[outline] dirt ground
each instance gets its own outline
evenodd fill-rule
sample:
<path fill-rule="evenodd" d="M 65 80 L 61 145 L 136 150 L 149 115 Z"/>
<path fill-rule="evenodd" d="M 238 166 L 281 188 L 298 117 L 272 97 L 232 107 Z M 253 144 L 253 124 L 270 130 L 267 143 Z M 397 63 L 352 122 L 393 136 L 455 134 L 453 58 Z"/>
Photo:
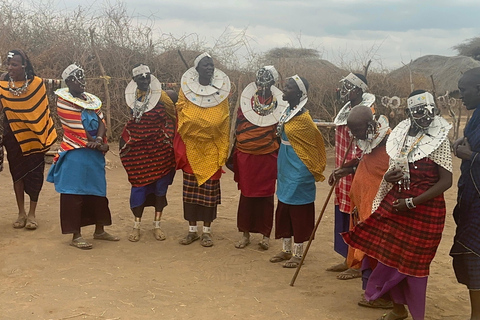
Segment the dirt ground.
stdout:
<path fill-rule="evenodd" d="M 218 210 L 218 217 L 212 226 L 215 245 L 210 248 L 203 248 L 198 241 L 188 246 L 182 246 L 177 242 L 187 231 L 187 224 L 182 217 L 181 176 L 178 172 L 168 194 L 169 206 L 165 209 L 162 227 L 167 234 L 167 240 L 161 242 L 154 240 L 152 232 L 153 209 L 149 208 L 144 215 L 141 240 L 137 243 L 128 242 L 127 236 L 134 222 L 129 208 L 129 183 L 116 153 L 108 152 L 108 195 L 114 224 L 106 230 L 121 237 L 120 242 L 92 241 L 95 247 L 87 252 L 69 246 L 70 235 L 61 235 L 59 223 L 59 197 L 52 184 L 45 182 L 40 198 L 37 214 L 40 229 L 33 231 L 12 229 L 12 223 L 16 218 L 16 204 L 7 165 L 0 175 L 1 186 L 0 191 L 2 211 L 0 218 L 0 319 L 166 319 L 355 319 L 376 319 L 384 312 L 356 306 L 362 292 L 360 279 L 342 281 L 335 278 L 336 273 L 326 272 L 326 268 L 343 260 L 333 250 L 333 199 L 329 204 L 304 265 L 293 288 L 289 284 L 295 270 L 284 268 L 267 260 L 281 248 L 280 240 L 273 240 L 269 251 L 260 251 L 257 245 L 260 235 L 255 235 L 250 246 L 242 250 L 234 248 L 234 243 L 240 236 L 236 228 L 236 210 L 239 194 L 231 172 L 227 172 L 221 179 L 222 202 Z M 443 238 L 436 257 L 432 264 L 428 287 L 426 319 L 466 319 L 469 315 L 468 289 L 456 282 L 448 253 L 454 234 L 454 223 L 451 214 L 456 200 L 456 187 L 452 187 L 446 194 L 448 216 Z M 327 182 L 317 183 L 317 196 L 316 207 L 319 214 L 329 190 Z M 87 227 L 82 231 L 87 239 L 92 239 L 93 227 Z M 459 161 L 454 161 L 454 182 L 458 179 Z M 326 173 L 332 170 L 333 159 L 330 158 Z"/>

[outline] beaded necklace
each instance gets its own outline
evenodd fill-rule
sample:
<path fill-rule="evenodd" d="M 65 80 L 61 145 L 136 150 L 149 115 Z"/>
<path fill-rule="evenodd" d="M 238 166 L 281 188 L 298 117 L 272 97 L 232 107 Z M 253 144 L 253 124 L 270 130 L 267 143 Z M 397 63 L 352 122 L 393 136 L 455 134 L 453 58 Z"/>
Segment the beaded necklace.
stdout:
<path fill-rule="evenodd" d="M 295 110 L 297 106 L 296 106 L 292 108 L 289 106 L 288 106 L 281 116 L 277 125 L 276 132 L 276 134 L 279 138 L 281 136 L 283 129 L 284 125 L 286 121 L 289 117 L 292 112 L 293 111 Z"/>
<path fill-rule="evenodd" d="M 257 93 L 255 93 L 254 96 L 254 103 L 252 107 L 253 110 L 258 114 L 264 116 L 272 113 L 277 105 L 277 101 L 276 97 L 272 96 L 272 102 L 269 104 L 264 104 L 260 103 L 259 98 Z"/>
<path fill-rule="evenodd" d="M 9 81 L 9 91 L 15 96 L 19 96 L 24 93 L 27 89 L 29 85 L 29 83 L 26 73 L 25 76 L 25 81 L 22 87 L 18 88 L 16 87 L 14 82 L 12 78 L 10 76 Z"/>
<path fill-rule="evenodd" d="M 149 102 L 151 97 L 151 93 L 150 86 L 149 87 L 145 94 L 143 95 L 139 95 L 139 91 L 137 88 L 135 96 L 134 105 L 132 109 L 133 115 L 136 123 L 140 122 L 142 116 L 145 111 L 148 107 Z M 141 101 L 142 99 L 143 97 L 143 101 Z"/>

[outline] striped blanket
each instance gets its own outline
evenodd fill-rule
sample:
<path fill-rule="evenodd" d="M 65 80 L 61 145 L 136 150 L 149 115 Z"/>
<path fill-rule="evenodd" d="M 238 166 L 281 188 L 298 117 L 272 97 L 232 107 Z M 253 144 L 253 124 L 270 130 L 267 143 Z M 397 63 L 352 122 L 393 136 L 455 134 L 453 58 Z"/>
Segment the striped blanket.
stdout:
<path fill-rule="evenodd" d="M 63 138 L 59 151 L 60 152 L 81 148 L 84 148 L 88 142 L 86 133 L 82 121 L 82 111 L 85 109 L 59 96 L 57 100 L 57 113 L 60 119 L 64 131 Z M 95 112 L 103 121 L 103 114 L 99 108 Z"/>
<path fill-rule="evenodd" d="M 26 91 L 19 96 L 16 96 L 9 91 L 9 85 L 8 81 L 0 81 L 0 97 L 6 118 L 11 130 L 19 144 L 23 155 L 28 155 L 48 151 L 51 145 L 56 141 L 57 135 L 48 105 L 48 100 L 42 78 L 34 77 L 30 82 Z M 21 82 L 14 84 L 18 87 L 24 84 Z"/>
<path fill-rule="evenodd" d="M 236 125 L 236 148 L 240 151 L 245 153 L 258 155 L 261 154 L 269 154 L 279 149 L 279 143 L 276 134 L 276 124 L 265 127 L 260 127 L 253 124 L 248 121 L 243 114 L 239 107 Z"/>

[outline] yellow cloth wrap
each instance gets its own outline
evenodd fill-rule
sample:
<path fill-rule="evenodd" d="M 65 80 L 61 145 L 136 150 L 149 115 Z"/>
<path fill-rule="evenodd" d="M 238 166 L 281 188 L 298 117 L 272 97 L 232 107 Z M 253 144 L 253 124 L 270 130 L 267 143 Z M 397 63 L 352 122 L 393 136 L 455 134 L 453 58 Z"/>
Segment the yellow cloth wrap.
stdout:
<path fill-rule="evenodd" d="M 8 89 L 9 86 L 8 81 L 0 81 L 0 94 L 3 107 L 11 129 L 21 148 L 23 154 L 25 155 L 44 152 L 48 150 L 52 144 L 56 141 L 57 135 L 48 105 L 48 100 L 42 78 L 34 77 L 31 81 L 26 91 L 20 96 L 13 95 Z M 15 83 L 15 86 L 20 87 L 24 84 L 23 80 Z"/>
<path fill-rule="evenodd" d="M 295 152 L 315 178 L 315 181 L 322 181 L 326 178 L 322 174 L 326 165 L 326 154 L 323 136 L 320 132 L 310 116 L 308 110 L 305 113 L 295 116 L 284 125 L 284 130 L 287 137 Z"/>
<path fill-rule="evenodd" d="M 175 103 L 171 100 L 170 96 L 164 91 L 162 89 L 162 93 L 159 101 L 162 103 L 168 116 L 170 116 L 174 121 L 176 118 Z"/>
<path fill-rule="evenodd" d="M 224 100 L 218 105 L 213 107 L 205 108 L 197 106 L 186 98 L 181 89 L 176 107 L 178 120 L 178 126 L 177 130 L 185 144 L 188 161 L 193 171 L 199 185 L 201 185 L 215 174 L 225 163 L 228 156 L 230 124 L 229 123 L 229 105 L 228 98 Z"/>

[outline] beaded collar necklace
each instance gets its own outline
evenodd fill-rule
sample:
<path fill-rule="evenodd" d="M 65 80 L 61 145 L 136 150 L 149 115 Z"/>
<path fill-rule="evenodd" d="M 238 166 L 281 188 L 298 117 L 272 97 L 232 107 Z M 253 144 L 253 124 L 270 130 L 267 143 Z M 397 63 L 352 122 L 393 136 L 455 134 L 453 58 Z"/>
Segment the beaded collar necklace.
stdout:
<path fill-rule="evenodd" d="M 25 76 L 25 80 L 24 85 L 18 88 L 15 85 L 15 83 L 11 77 L 9 79 L 9 91 L 15 96 L 19 96 L 24 93 L 27 89 L 29 85 L 29 83 L 26 73 Z"/>

